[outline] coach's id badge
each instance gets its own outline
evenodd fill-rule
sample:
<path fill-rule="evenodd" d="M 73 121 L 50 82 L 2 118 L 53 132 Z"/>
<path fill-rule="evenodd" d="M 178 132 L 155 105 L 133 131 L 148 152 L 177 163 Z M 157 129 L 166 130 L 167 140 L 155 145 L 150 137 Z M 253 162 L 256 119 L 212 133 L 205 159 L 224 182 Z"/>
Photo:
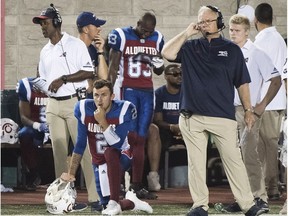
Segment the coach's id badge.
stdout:
<path fill-rule="evenodd" d="M 106 163 L 98 166 L 99 176 L 101 191 L 103 196 L 108 196 L 110 195 L 110 191 L 108 175 L 107 170 L 107 165 Z"/>

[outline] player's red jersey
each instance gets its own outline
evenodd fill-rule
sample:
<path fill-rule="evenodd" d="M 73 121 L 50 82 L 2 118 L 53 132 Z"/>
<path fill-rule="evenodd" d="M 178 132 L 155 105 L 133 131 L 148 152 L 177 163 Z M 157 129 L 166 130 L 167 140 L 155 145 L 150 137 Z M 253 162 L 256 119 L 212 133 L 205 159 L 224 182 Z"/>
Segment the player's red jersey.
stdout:
<path fill-rule="evenodd" d="M 152 76 L 152 68 L 151 63 L 152 57 L 158 55 L 161 51 L 163 47 L 164 43 L 163 35 L 158 31 L 154 31 L 152 35 L 144 39 L 139 38 L 135 33 L 132 27 L 127 27 L 125 28 L 118 28 L 114 30 L 109 34 L 108 43 L 111 48 L 122 53 L 119 67 L 119 71 L 120 79 L 122 82 L 122 87 L 127 87 L 145 89 L 153 89 Z"/>
<path fill-rule="evenodd" d="M 76 105 L 74 113 L 76 118 L 78 119 L 78 131 L 77 142 L 74 149 L 74 152 L 82 155 L 86 147 L 88 137 L 88 141 L 93 163 L 93 164 L 100 165 L 106 163 L 104 155 L 105 148 L 110 147 L 116 148 L 122 151 L 128 150 L 130 147 L 127 140 L 127 136 L 128 132 L 135 129 L 135 119 L 137 115 L 135 107 L 133 104 L 127 101 L 122 101 L 116 100 L 112 102 L 112 106 L 110 111 L 106 115 L 107 122 L 110 124 L 110 127 L 103 131 L 94 117 L 94 111 L 97 109 L 93 99 L 80 100 Z"/>
<path fill-rule="evenodd" d="M 31 120 L 42 123 L 46 122 L 46 116 L 45 112 L 48 98 L 45 94 L 37 90 L 33 89 L 33 85 L 30 81 L 34 78 L 25 78 L 21 80 L 20 80 L 18 84 L 17 83 L 17 88 L 16 90 L 18 94 L 20 102 L 21 101 L 25 101 L 29 102 L 30 106 L 31 114 Z"/>

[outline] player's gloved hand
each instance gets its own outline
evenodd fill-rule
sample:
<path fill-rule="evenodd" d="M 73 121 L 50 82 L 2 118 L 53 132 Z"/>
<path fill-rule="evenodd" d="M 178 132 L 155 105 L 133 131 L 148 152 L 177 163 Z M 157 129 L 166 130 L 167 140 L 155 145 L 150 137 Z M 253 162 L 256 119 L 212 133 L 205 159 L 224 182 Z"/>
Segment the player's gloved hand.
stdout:
<path fill-rule="evenodd" d="M 39 131 L 41 132 L 48 133 L 49 131 L 48 124 L 46 123 L 40 123 L 40 126 Z"/>
<path fill-rule="evenodd" d="M 152 64 L 155 68 L 159 68 L 163 66 L 164 64 L 164 60 L 161 58 L 157 56 L 158 57 L 153 57 L 151 62 Z"/>
<path fill-rule="evenodd" d="M 40 131 L 38 132 L 48 133 L 49 131 L 49 129 L 47 123 L 43 123 L 35 122 L 33 124 L 33 129 Z"/>

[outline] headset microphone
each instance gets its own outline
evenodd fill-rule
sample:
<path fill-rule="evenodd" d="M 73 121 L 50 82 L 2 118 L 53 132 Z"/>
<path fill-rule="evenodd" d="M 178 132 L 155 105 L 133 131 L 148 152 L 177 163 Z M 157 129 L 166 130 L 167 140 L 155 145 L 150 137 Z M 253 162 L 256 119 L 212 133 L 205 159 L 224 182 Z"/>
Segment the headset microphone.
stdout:
<path fill-rule="evenodd" d="M 211 32 L 206 32 L 205 35 L 206 37 L 210 35 L 216 34 L 223 30 L 223 28 L 224 30 L 226 26 L 224 25 L 222 28 L 215 32 L 209 33 Z"/>
<path fill-rule="evenodd" d="M 50 5 L 52 9 L 55 13 L 55 15 L 53 19 L 53 26 L 56 28 L 60 26 L 61 26 L 62 22 L 62 20 L 61 16 L 56 8 L 55 8 L 53 3 L 50 4 Z"/>
<path fill-rule="evenodd" d="M 219 33 L 221 30 L 216 31 L 218 32 L 211 32 L 213 33 L 207 32 L 204 34 L 207 36 Z"/>
<path fill-rule="evenodd" d="M 206 37 L 210 35 L 216 34 L 223 30 L 225 28 L 223 16 L 221 12 L 218 8 L 214 6 L 208 5 L 209 6 L 205 6 L 207 7 L 218 14 L 218 16 L 216 20 L 217 27 L 218 31 L 216 32 L 215 32 L 209 33 L 211 32 L 206 32 L 205 35 Z"/>

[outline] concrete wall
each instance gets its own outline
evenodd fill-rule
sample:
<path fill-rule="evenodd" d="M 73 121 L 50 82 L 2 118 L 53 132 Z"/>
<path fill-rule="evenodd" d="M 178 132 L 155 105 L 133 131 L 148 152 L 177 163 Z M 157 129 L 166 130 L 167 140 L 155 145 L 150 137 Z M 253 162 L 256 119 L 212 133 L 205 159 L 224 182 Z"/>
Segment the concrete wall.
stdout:
<path fill-rule="evenodd" d="M 47 43 L 47 39 L 43 38 L 40 26 L 32 23 L 32 18 L 48 7 L 52 1 L 59 10 L 63 20 L 62 30 L 71 34 L 77 36 L 76 24 L 75 24 L 78 14 L 83 11 L 92 11 L 99 17 L 107 20 L 107 22 L 103 27 L 103 35 L 107 35 L 109 31 L 117 27 L 122 27 L 130 25 L 135 26 L 139 18 L 144 11 L 151 10 L 155 12 L 157 19 L 157 24 L 156 28 L 163 33 L 166 41 L 183 30 L 193 21 L 197 21 L 197 12 L 200 6 L 205 5 L 215 5 L 219 7 L 223 14 L 226 23 L 236 10 L 236 0 L 152 0 L 56 0 L 0 0 L 5 2 L 5 85 L 5 89 L 14 89 L 17 81 L 24 77 L 36 75 L 36 67 L 39 60 L 39 54 L 42 47 Z M 252 0 L 248 1 L 241 0 L 241 6 L 246 2 L 254 8 L 260 3 L 267 2 L 273 6 L 275 16 L 274 23 L 280 33 L 285 37 L 287 36 L 287 0 Z M 155 87 L 162 85 L 164 83 L 163 76 L 158 76 L 154 75 Z M 251 38 L 253 41 L 256 32 L 253 26 L 251 33 Z M 224 31 L 224 35 L 229 38 L 227 27 Z"/>

